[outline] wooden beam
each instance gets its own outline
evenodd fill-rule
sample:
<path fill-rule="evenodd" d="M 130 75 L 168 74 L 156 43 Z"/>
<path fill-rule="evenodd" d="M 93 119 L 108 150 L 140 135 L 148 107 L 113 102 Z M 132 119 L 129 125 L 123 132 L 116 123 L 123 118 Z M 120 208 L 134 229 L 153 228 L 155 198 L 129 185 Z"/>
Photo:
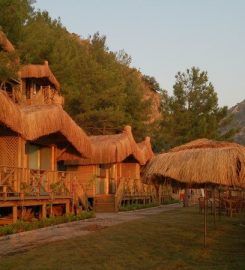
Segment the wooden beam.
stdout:
<path fill-rule="evenodd" d="M 207 197 L 207 191 L 206 186 L 205 184 L 204 193 L 204 247 L 205 249 L 207 245 L 206 241 L 207 235 L 207 199 L 206 195 Z"/>
<path fill-rule="evenodd" d="M 66 147 L 64 148 L 63 148 L 59 154 L 59 155 L 56 156 L 56 162 L 62 154 L 67 150 L 67 147 Z"/>
<path fill-rule="evenodd" d="M 17 206 L 13 206 L 12 210 L 13 208 L 13 223 L 16 223 L 17 221 Z"/>
<path fill-rule="evenodd" d="M 70 201 L 68 201 L 67 203 L 66 201 L 65 207 L 66 205 L 66 209 L 64 210 L 66 210 L 66 214 L 69 214 L 70 212 Z"/>
<path fill-rule="evenodd" d="M 56 164 L 55 149 L 55 145 L 51 145 L 51 171 L 55 171 L 56 169 Z"/>
<path fill-rule="evenodd" d="M 46 218 L 47 216 L 47 206 L 46 208 L 47 205 L 46 204 L 42 204 L 42 218 Z"/>

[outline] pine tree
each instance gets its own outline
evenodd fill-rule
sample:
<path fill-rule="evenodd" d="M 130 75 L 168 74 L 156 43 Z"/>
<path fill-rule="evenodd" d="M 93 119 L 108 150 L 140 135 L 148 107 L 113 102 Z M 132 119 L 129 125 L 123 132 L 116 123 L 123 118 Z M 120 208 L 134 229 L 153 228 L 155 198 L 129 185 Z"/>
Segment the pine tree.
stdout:
<path fill-rule="evenodd" d="M 199 138 L 220 139 L 222 136 L 220 126 L 222 119 L 226 117 L 228 112 L 227 107 L 219 107 L 217 94 L 211 82 L 209 82 L 207 71 L 200 71 L 200 68 L 193 67 L 184 73 L 178 72 L 176 76 L 176 81 L 173 87 L 173 96 L 167 98 L 163 107 L 163 118 L 161 125 L 163 137 L 166 147 L 172 147 Z"/>

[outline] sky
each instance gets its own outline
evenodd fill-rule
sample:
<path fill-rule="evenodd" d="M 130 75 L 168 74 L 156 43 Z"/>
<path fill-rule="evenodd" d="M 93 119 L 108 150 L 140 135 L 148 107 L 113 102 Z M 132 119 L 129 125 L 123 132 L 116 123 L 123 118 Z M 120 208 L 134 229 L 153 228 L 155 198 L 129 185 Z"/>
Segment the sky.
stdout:
<path fill-rule="evenodd" d="M 232 106 L 245 99 L 245 0 L 239 0 L 151 0 L 36 0 L 35 9 L 47 10 L 53 19 L 60 17 L 62 23 L 68 30 L 85 38 L 97 32 L 107 37 L 107 45 L 112 52 L 123 50 L 132 57 L 131 66 L 139 69 L 142 73 L 155 77 L 161 87 L 171 94 L 175 80 L 175 76 L 178 71 L 184 72 L 188 68 L 195 66 L 208 72 L 209 79 L 213 84 L 218 95 L 220 106 Z"/>

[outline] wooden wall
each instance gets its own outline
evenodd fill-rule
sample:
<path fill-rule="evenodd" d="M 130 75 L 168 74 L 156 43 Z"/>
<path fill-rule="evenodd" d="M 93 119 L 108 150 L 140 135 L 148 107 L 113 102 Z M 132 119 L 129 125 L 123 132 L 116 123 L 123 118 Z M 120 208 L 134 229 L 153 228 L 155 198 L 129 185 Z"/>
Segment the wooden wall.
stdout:
<path fill-rule="evenodd" d="M 133 179 L 140 179 L 140 165 L 137 163 L 121 163 L 121 177 L 123 177 Z"/>
<path fill-rule="evenodd" d="M 86 191 L 88 197 L 93 197 L 95 193 L 95 189 L 96 171 L 96 165 L 88 165 L 86 166 L 67 166 L 67 170 L 70 171 L 75 171 L 79 173 L 79 182 L 82 184 Z"/>
<path fill-rule="evenodd" d="M 12 167 L 17 167 L 18 165 L 18 160 L 19 138 L 18 136 L 0 136 L 0 165 Z"/>

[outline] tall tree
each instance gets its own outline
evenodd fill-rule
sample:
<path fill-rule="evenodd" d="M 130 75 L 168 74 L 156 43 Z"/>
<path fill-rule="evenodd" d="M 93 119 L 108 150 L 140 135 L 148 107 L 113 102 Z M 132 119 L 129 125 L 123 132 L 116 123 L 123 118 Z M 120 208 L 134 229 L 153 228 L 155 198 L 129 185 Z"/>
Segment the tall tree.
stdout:
<path fill-rule="evenodd" d="M 211 82 L 209 82 L 207 71 L 200 71 L 200 68 L 193 67 L 191 69 L 187 69 L 185 73 L 178 72 L 176 76 L 176 81 L 173 87 L 173 96 L 169 97 L 165 102 L 163 108 L 162 132 L 166 147 L 171 147 L 199 138 L 220 139 L 222 136 L 220 126 L 222 118 L 223 119 L 228 115 L 227 107 L 219 107 L 217 94 Z M 231 135 L 230 130 L 226 133 Z"/>
<path fill-rule="evenodd" d="M 10 40 L 14 43 L 20 55 L 21 64 L 29 63 L 36 64 L 42 64 L 44 60 L 48 60 L 50 66 L 55 75 L 60 82 L 62 87 L 62 93 L 65 98 L 65 108 L 77 122 L 82 127 L 91 134 L 114 133 L 119 130 L 125 125 L 132 125 L 134 131 L 137 138 L 141 139 L 147 134 L 148 130 L 145 125 L 148 118 L 149 112 L 150 101 L 144 101 L 143 96 L 144 89 L 142 79 L 138 71 L 130 67 L 131 58 L 124 51 L 114 52 L 110 51 L 106 44 L 106 37 L 97 33 L 87 39 L 82 39 L 77 35 L 69 33 L 59 20 L 53 20 L 47 11 L 33 11 L 32 6 L 32 0 L 2 0 L 0 3 L 0 24 L 7 33 L 11 36 Z"/>
<path fill-rule="evenodd" d="M 19 66 L 17 62 L 16 61 L 16 54 L 12 52 L 11 53 L 5 52 L 0 50 L 0 89 L 2 89 L 5 83 L 10 79 L 17 79 L 17 73 Z"/>
<path fill-rule="evenodd" d="M 141 77 L 138 71 L 130 67 L 130 58 L 124 51 L 116 52 L 111 52 L 106 45 L 106 37 L 97 33 L 87 39 L 82 39 L 78 36 L 68 32 L 59 20 L 52 20 L 47 12 L 42 12 L 38 11 L 29 19 L 23 30 L 24 38 L 19 44 L 19 51 L 21 54 L 22 63 L 42 63 L 47 60 L 62 86 L 62 92 L 65 97 L 65 108 L 77 122 L 82 127 L 90 134 L 107 134 L 114 133 L 122 129 L 123 126 L 129 124 L 133 126 L 136 136 L 140 139 L 146 135 L 147 131 L 144 124 L 147 119 L 149 103 L 143 100 L 143 86 Z"/>
<path fill-rule="evenodd" d="M 33 9 L 32 4 L 36 2 L 33 0 L 1 0 L 0 3 L 0 25 L 5 33 L 8 37 L 10 41 L 16 44 L 22 39 L 22 34 L 23 28 L 28 19 L 32 16 L 33 12 Z"/>

